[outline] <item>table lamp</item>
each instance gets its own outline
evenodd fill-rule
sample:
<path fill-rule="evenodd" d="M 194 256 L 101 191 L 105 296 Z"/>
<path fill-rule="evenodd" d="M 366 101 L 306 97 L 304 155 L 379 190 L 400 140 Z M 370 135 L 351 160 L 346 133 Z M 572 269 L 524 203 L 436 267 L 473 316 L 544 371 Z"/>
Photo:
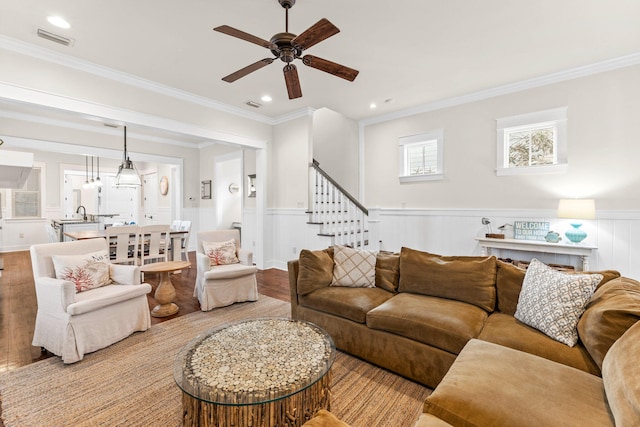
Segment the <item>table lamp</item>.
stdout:
<path fill-rule="evenodd" d="M 579 243 L 585 239 L 587 235 L 584 231 L 580 229 L 582 223 L 574 220 L 589 219 L 595 219 L 595 203 L 593 199 L 560 199 L 557 214 L 558 218 L 565 218 L 573 220 L 570 224 L 573 228 L 565 232 L 565 236 L 573 243 Z"/>

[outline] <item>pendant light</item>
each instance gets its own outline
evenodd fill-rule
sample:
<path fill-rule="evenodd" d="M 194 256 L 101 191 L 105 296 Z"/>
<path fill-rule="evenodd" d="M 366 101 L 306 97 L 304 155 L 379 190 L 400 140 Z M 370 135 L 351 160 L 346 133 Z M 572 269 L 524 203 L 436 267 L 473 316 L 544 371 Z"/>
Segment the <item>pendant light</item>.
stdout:
<path fill-rule="evenodd" d="M 85 172 L 86 178 L 85 182 L 82 186 L 82 188 L 86 189 L 91 188 L 91 184 L 89 183 L 88 172 L 88 156 L 85 156 Z"/>
<path fill-rule="evenodd" d="M 92 188 L 96 186 L 95 184 L 94 175 L 94 167 L 93 169 L 94 163 L 94 156 L 92 156 L 91 167 L 91 176 L 90 185 Z"/>
<path fill-rule="evenodd" d="M 103 183 L 100 178 L 99 173 L 99 155 L 96 159 L 97 163 L 97 173 L 95 181 L 95 186 L 100 187 L 104 186 L 103 185 Z"/>
<path fill-rule="evenodd" d="M 141 181 L 138 173 L 132 161 L 129 159 L 127 151 L 126 126 L 124 128 L 124 144 L 123 161 L 119 167 L 118 172 L 115 179 L 115 187 L 134 187 L 141 186 Z"/>

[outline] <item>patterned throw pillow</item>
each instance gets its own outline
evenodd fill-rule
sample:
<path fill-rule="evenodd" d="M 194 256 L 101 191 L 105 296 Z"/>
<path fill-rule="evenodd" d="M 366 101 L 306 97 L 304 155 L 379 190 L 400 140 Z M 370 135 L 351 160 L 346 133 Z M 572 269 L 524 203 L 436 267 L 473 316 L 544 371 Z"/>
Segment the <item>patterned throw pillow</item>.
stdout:
<path fill-rule="evenodd" d="M 375 276 L 376 254 L 374 251 L 367 251 L 354 249 L 343 246 L 336 245 L 334 248 L 334 256 L 333 279 L 330 286 L 355 287 L 366 287 L 370 288 L 375 287 Z"/>
<path fill-rule="evenodd" d="M 109 272 L 109 255 L 106 250 L 80 255 L 53 255 L 52 258 L 56 278 L 70 281 L 75 284 L 76 292 L 81 292 L 100 287 L 111 283 Z"/>
<path fill-rule="evenodd" d="M 204 253 L 208 256 L 211 261 L 211 265 L 225 265 L 239 263 L 239 259 L 237 258 L 236 251 L 235 240 L 233 239 L 223 242 L 202 242 Z"/>
<path fill-rule="evenodd" d="M 514 317 L 524 323 L 539 330 L 554 339 L 571 347 L 575 345 L 578 339 L 576 326 L 598 283 L 602 280 L 603 276 L 599 274 L 568 274 L 557 271 L 533 258 L 526 272 Z"/>

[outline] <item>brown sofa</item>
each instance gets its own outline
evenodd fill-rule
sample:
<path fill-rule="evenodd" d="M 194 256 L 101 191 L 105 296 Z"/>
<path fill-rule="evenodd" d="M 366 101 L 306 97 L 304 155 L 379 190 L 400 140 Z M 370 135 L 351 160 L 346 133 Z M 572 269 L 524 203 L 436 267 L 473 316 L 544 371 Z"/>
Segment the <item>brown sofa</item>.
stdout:
<path fill-rule="evenodd" d="M 528 395 L 519 395 L 528 387 L 519 387 L 523 383 L 535 389 L 535 382 L 525 380 L 552 377 L 546 386 L 566 392 L 575 388 L 583 390 L 588 382 L 593 388 L 591 398 L 600 394 L 599 406 L 588 400 L 592 408 L 600 408 L 612 424 L 612 416 L 603 389 L 603 361 L 609 349 L 640 317 L 640 283 L 623 277 L 613 271 L 599 272 L 603 277 L 578 324 L 579 341 L 573 348 L 552 339 L 547 335 L 518 321 L 514 317 L 525 272 L 494 257 L 448 257 L 402 248 L 400 254 L 377 254 L 375 288 L 330 287 L 333 265 L 332 248 L 321 251 L 302 251 L 299 260 L 289 261 L 292 317 L 313 322 L 329 332 L 338 348 L 435 389 L 425 404 L 425 413 L 420 421 L 420 426 L 455 425 L 535 425 L 522 412 L 520 422 L 502 424 L 493 419 L 492 405 L 483 404 L 485 400 L 498 404 L 509 396 L 521 402 L 531 411 L 550 413 Z M 492 422 L 468 420 L 464 415 L 477 410 L 464 399 L 469 399 L 482 408 Z M 460 396 L 456 389 L 476 390 L 472 384 L 486 384 L 491 390 L 479 389 L 471 395 L 455 400 L 449 395 Z M 640 378 L 634 376 L 631 401 L 639 394 Z M 539 388 L 534 390 L 539 397 L 548 399 L 556 395 Z M 583 396 L 577 391 L 568 397 L 580 400 Z M 453 365 L 442 386 L 438 386 Z M 502 390 L 504 395 L 495 393 L 496 388 Z M 446 402 L 452 402 L 453 408 L 447 407 Z M 576 384 L 570 383 L 574 375 Z"/>

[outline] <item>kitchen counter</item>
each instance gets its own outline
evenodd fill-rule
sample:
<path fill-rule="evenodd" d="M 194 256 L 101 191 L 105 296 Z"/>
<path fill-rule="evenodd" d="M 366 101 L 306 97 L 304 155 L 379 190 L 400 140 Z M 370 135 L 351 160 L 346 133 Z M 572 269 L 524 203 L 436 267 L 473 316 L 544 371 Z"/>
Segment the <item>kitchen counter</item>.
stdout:
<path fill-rule="evenodd" d="M 81 219 L 52 219 L 52 224 L 60 226 L 67 224 L 99 224 L 99 221 L 85 221 Z"/>
<path fill-rule="evenodd" d="M 57 235 L 60 242 L 70 239 L 65 239 L 64 233 L 71 231 L 94 230 L 99 230 L 101 225 L 99 221 L 84 221 L 81 219 L 51 219 L 51 225 Z"/>

